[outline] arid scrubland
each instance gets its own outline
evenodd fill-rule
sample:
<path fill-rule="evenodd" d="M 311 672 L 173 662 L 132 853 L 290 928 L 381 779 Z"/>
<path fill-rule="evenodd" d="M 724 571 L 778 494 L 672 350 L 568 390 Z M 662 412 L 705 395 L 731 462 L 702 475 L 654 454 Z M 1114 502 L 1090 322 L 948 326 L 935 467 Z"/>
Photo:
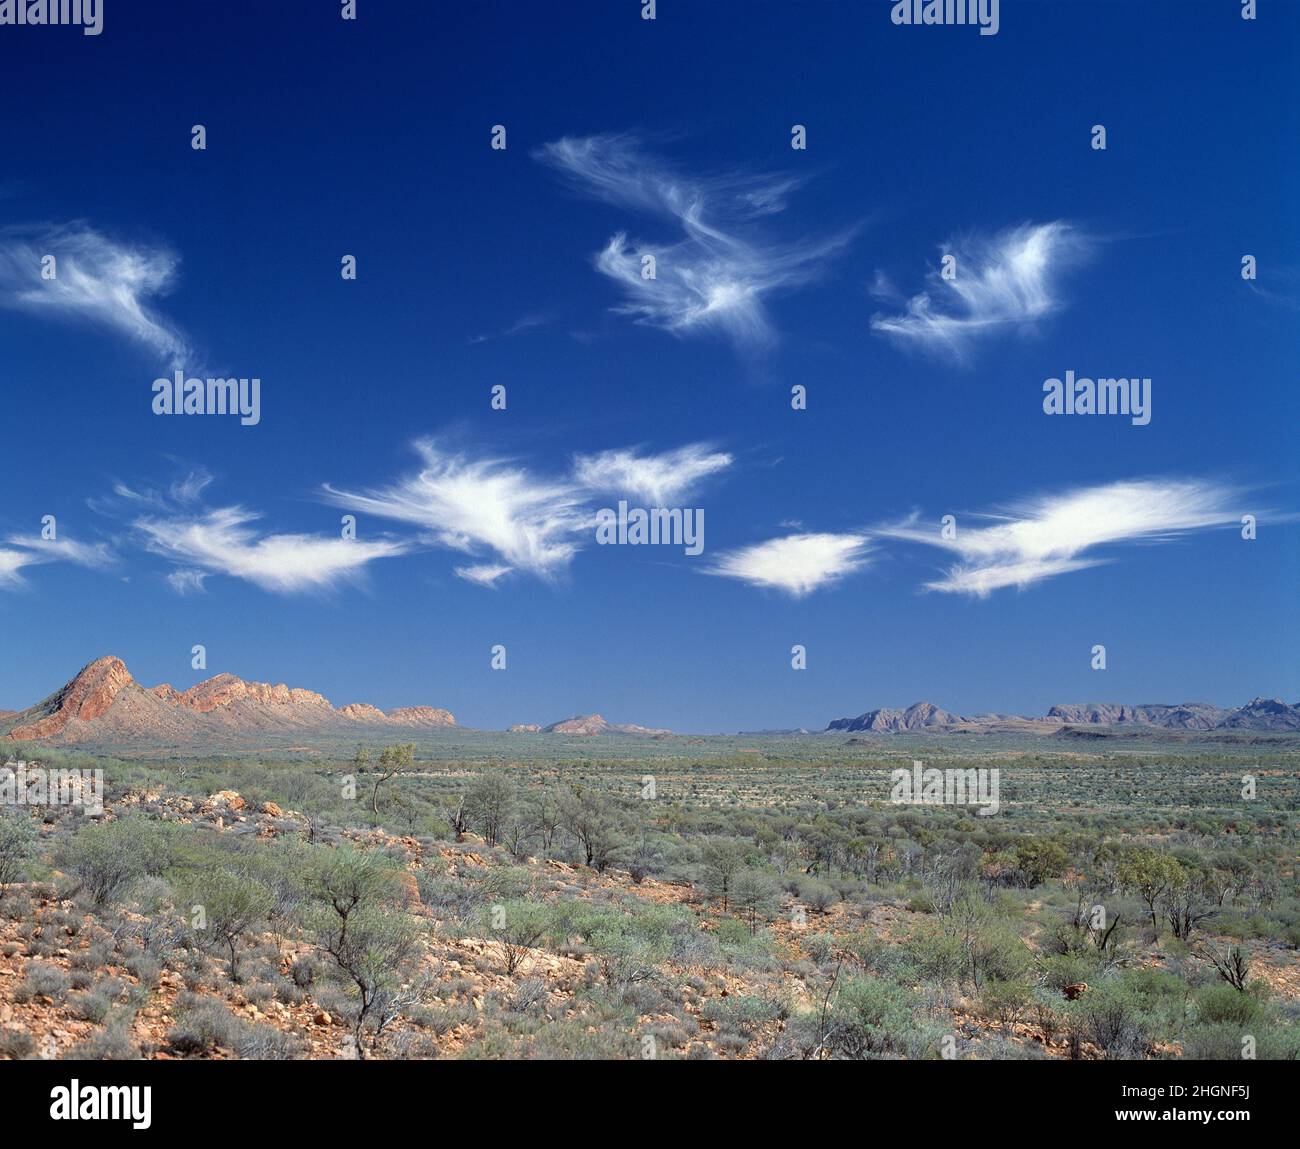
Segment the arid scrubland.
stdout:
<path fill-rule="evenodd" d="M 69 806 L 5 806 L 0 819 L 0 1058 L 664 1058 L 1294 1059 L 1300 1056 L 1300 933 L 1295 813 L 1300 791 L 1294 740 L 1062 743 L 1027 739 L 951 747 L 951 740 L 732 739 L 531 743 L 521 735 L 513 756 L 465 761 L 399 748 L 314 761 L 128 762 L 25 748 L 20 758 L 105 773 L 103 817 Z M 1002 808 L 989 818 L 967 808 L 890 803 L 890 772 L 916 757 L 937 765 L 999 769 Z"/>

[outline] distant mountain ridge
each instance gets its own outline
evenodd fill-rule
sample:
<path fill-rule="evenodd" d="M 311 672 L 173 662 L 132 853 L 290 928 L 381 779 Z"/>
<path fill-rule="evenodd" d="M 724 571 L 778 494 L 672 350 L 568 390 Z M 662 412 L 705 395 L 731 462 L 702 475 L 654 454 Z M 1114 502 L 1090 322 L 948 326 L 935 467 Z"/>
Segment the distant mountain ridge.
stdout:
<path fill-rule="evenodd" d="M 460 728 L 450 711 L 427 705 L 384 710 L 363 702 L 337 706 L 312 690 L 244 680 L 232 674 L 220 674 L 181 691 L 166 683 L 148 688 L 136 682 L 121 659 L 107 655 L 88 664 L 59 690 L 22 711 L 0 711 L 0 740 L 135 747 L 157 751 L 297 744 L 306 749 L 329 740 L 401 737 Z M 963 716 L 924 700 L 902 709 L 878 708 L 829 722 L 825 733 L 880 734 L 931 733 L 1066 734 L 1073 732 L 1178 731 L 1300 732 L 1300 707 L 1278 699 L 1258 698 L 1231 710 L 1204 703 L 1156 704 L 1089 703 L 1056 705 L 1041 717 L 994 714 Z M 545 725 L 517 724 L 508 732 L 590 737 L 626 735 L 660 739 L 673 731 L 627 723 L 612 723 L 599 714 L 582 714 Z M 743 737 L 808 735 L 802 728 L 743 732 Z"/>
<path fill-rule="evenodd" d="M 825 729 L 829 732 L 903 733 L 921 730 L 945 730 L 967 732 L 992 729 L 1015 729 L 1047 731 L 1066 726 L 1140 727 L 1158 729 L 1201 731 L 1219 730 L 1300 731 L 1300 703 L 1292 705 L 1277 699 L 1256 698 L 1241 708 L 1226 709 L 1205 703 L 1162 704 L 1139 704 L 1093 703 L 1054 705 L 1044 717 L 1005 715 L 959 716 L 923 700 L 902 710 L 882 708 L 867 711 L 860 715 L 832 720 Z"/>
<path fill-rule="evenodd" d="M 350 704 L 337 709 L 319 693 L 279 684 L 248 682 L 232 674 L 219 674 L 182 692 L 165 683 L 148 689 L 136 682 L 121 659 L 108 655 L 85 666 L 62 688 L 28 709 L 0 717 L 0 736 L 23 741 L 49 740 L 59 742 L 220 739 L 224 736 L 282 732 L 334 732 L 455 726 L 455 718 L 449 711 L 432 707 L 406 707 L 385 712 L 366 704 Z"/>
<path fill-rule="evenodd" d="M 625 734 L 649 736 L 658 736 L 672 734 L 668 730 L 649 728 L 633 724 L 618 724 L 610 723 L 598 714 L 576 716 L 556 722 L 540 728 L 540 732 L 588 736 L 597 736 L 607 734 Z"/>

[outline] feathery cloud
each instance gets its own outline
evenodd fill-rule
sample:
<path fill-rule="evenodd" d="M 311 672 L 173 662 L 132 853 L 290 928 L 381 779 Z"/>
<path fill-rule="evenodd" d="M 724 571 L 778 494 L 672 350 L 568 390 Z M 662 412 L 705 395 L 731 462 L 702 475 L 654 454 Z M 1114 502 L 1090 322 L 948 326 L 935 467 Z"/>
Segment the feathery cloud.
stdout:
<path fill-rule="evenodd" d="M 871 543 L 864 535 L 850 533 L 800 533 L 774 539 L 720 555 L 704 573 L 737 579 L 752 585 L 775 589 L 798 599 L 834 583 L 867 565 Z"/>
<path fill-rule="evenodd" d="M 873 329 L 931 350 L 946 351 L 961 358 L 972 341 L 1005 329 L 1026 327 L 1061 307 L 1059 283 L 1062 272 L 1086 254 L 1088 243 L 1078 231 L 1061 221 L 1042 224 L 1027 224 L 987 237 L 970 237 L 945 244 L 944 252 L 956 258 L 956 277 L 948 281 L 937 269 L 929 275 L 936 298 L 928 291 L 912 296 L 901 315 L 878 314 L 871 319 Z M 884 298 L 893 293 L 887 279 L 878 271 L 873 293 Z"/>
<path fill-rule="evenodd" d="M 204 589 L 205 578 L 215 573 L 245 580 L 265 590 L 285 594 L 329 590 L 342 582 L 358 580 L 367 564 L 376 559 L 396 556 L 408 552 L 410 544 L 389 540 L 352 540 L 291 533 L 260 535 L 251 525 L 261 516 L 236 505 L 182 515 L 141 517 L 133 525 L 142 534 L 149 550 L 179 565 L 167 578 L 177 593 L 192 593 Z"/>
<path fill-rule="evenodd" d="M 1212 482 L 1187 479 L 1135 479 L 1027 499 L 1003 513 L 972 516 L 977 520 L 994 520 L 992 525 L 970 527 L 958 516 L 955 537 L 946 540 L 936 527 L 920 527 L 915 516 L 905 522 L 875 529 L 875 535 L 944 548 L 962 560 L 947 570 L 942 578 L 925 584 L 927 589 L 982 597 L 1007 586 L 1026 588 L 1042 580 L 1111 561 L 1086 553 L 1107 544 L 1167 542 L 1194 531 L 1240 523 L 1242 512 L 1237 489 Z"/>
<path fill-rule="evenodd" d="M 7 546 L 0 548 L 0 587 L 15 589 L 23 586 L 25 581 L 20 571 L 26 567 L 56 562 L 67 562 L 93 569 L 102 569 L 112 564 L 113 556 L 105 543 L 87 544 L 64 538 L 50 539 L 27 535 L 10 535 L 5 540 Z"/>
<path fill-rule="evenodd" d="M 578 455 L 574 461 L 574 477 L 579 484 L 594 491 L 611 491 L 641 500 L 648 506 L 660 507 L 677 505 L 694 491 L 703 479 L 730 467 L 733 460 L 731 454 L 716 451 L 707 443 L 694 443 L 655 455 L 640 454 L 637 449 L 608 450 L 589 455 Z"/>
<path fill-rule="evenodd" d="M 171 289 L 179 260 L 167 249 L 117 243 L 83 223 L 25 228 L 12 227 L 0 230 L 0 303 L 42 315 L 87 321 L 104 325 L 164 356 L 171 367 L 181 367 L 191 350 L 183 334 L 150 308 L 151 302 Z M 42 258 L 55 256 L 56 278 L 42 279 Z"/>
<path fill-rule="evenodd" d="M 583 507 L 582 492 L 571 480 L 542 477 L 511 461 L 499 459 L 473 459 L 451 452 L 433 440 L 421 440 L 414 445 L 422 464 L 416 473 L 378 490 L 355 493 L 324 486 L 327 501 L 345 508 L 421 527 L 435 544 L 474 556 L 493 555 L 493 562 L 456 568 L 459 577 L 490 586 L 506 573 L 517 571 L 552 580 L 566 569 L 580 546 L 578 533 L 592 527 L 592 514 Z"/>
<path fill-rule="evenodd" d="M 643 151 L 637 138 L 627 135 L 597 135 L 578 138 L 566 137 L 538 148 L 534 156 L 563 175 L 580 191 L 608 203 L 674 223 L 682 237 L 664 244 L 631 241 L 625 232 L 617 232 L 595 258 L 596 268 L 621 286 L 627 299 L 616 311 L 679 335 L 712 328 L 723 330 L 739 347 L 752 348 L 772 343 L 775 336 L 763 302 L 766 296 L 809 283 L 821 274 L 826 264 L 848 244 L 850 233 L 786 244 L 771 242 L 757 233 L 756 221 L 783 211 L 790 193 L 800 185 L 797 178 L 737 172 L 698 177 L 685 174 Z M 655 279 L 644 278 L 645 256 L 655 257 Z"/>

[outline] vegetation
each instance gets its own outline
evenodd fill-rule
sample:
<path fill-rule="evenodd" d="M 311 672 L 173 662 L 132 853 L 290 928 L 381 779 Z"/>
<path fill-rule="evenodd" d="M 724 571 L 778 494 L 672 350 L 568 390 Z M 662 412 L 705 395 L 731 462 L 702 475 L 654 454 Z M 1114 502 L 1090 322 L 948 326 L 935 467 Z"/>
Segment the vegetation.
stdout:
<path fill-rule="evenodd" d="M 45 1056 L 54 1029 L 60 1056 L 416 1057 L 869 1059 L 874 1058 L 1297 1058 L 1300 1054 L 1300 899 L 1295 867 L 1300 780 L 1294 739 L 1085 746 L 983 740 L 958 747 L 929 740 L 549 740 L 533 735 L 513 740 L 514 758 L 450 758 L 416 744 L 340 755 L 336 762 L 128 762 L 41 751 L 48 764 L 105 769 L 105 817 L 62 807 L 0 809 L 0 966 L 13 1017 L 0 1028 L 0 1057 Z M 918 757 L 928 765 L 999 768 L 1003 812 L 986 818 L 965 807 L 891 805 L 888 772 Z M 1258 798 L 1240 798 L 1241 774 L 1259 777 Z"/>

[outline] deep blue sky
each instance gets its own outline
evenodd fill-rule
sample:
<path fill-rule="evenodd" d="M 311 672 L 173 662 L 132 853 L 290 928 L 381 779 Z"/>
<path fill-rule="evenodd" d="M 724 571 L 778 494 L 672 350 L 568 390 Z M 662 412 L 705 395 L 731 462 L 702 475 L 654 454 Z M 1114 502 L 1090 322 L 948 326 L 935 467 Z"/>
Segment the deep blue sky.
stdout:
<path fill-rule="evenodd" d="M 191 644 L 208 646 L 208 671 L 311 687 L 339 702 L 446 705 L 466 724 L 494 727 L 585 712 L 688 731 L 808 725 L 925 696 L 952 710 L 1037 712 L 1064 700 L 1244 702 L 1258 694 L 1298 699 L 1297 524 L 1264 514 L 1300 510 L 1296 445 L 1300 254 L 1296 100 L 1300 7 L 1261 0 L 1258 22 L 1243 22 L 1234 3 L 1001 3 L 1001 32 L 892 26 L 887 2 L 673 3 L 642 22 L 637 0 L 463 5 L 361 1 L 359 21 L 343 22 L 330 2 L 203 6 L 105 0 L 105 32 L 93 39 L 66 28 L 0 28 L 0 229 L 79 222 L 117 244 L 172 251 L 180 260 L 171 292 L 145 305 L 197 348 L 190 368 L 262 378 L 262 422 L 153 416 L 149 388 L 167 357 L 110 326 L 21 307 L 0 308 L 0 375 L 7 432 L 0 483 L 0 548 L 57 514 L 61 537 L 108 544 L 117 561 L 105 570 L 62 561 L 23 567 L 21 585 L 0 586 L 0 706 L 27 706 L 99 654 L 119 654 L 141 681 L 192 685 Z M 202 505 L 256 509 L 261 534 L 337 535 L 340 509 L 320 501 L 320 487 L 381 487 L 413 471 L 412 440 L 427 435 L 555 477 L 575 453 L 708 442 L 734 459 L 688 502 L 706 509 L 706 555 L 694 560 L 671 548 L 583 547 L 555 582 L 517 571 L 490 590 L 453 575 L 467 557 L 437 545 L 368 565 L 363 583 L 322 594 L 277 594 L 238 577 L 210 572 L 202 593 L 178 595 L 165 578 L 178 564 L 145 548 L 128 514 L 100 502 L 115 484 L 162 489 L 193 467 L 213 473 Z M 549 141 L 615 132 L 692 180 L 727 171 L 804 180 L 753 233 L 776 245 L 857 230 L 814 281 L 763 299 L 776 344 L 751 348 L 706 325 L 676 334 L 613 311 L 626 297 L 591 261 L 617 231 L 651 242 L 680 238 L 677 223 L 584 195 L 534 155 Z M 855 532 L 919 511 L 923 524 L 1127 479 L 1173 477 L 1253 488 L 1240 507 L 1261 514 L 1258 540 L 1246 543 L 1232 526 L 1088 550 L 1108 563 L 976 597 L 923 590 L 953 559 L 936 548 L 885 539 L 867 567 L 801 598 L 698 571 L 712 557 L 796 531 Z M 1052 313 L 970 339 L 962 362 L 872 330 L 872 316 L 903 309 L 872 296 L 877 271 L 914 296 L 946 240 L 1056 220 L 1088 239 L 1088 256 L 1054 279 Z M 1153 420 L 1044 416 L 1041 384 L 1066 372 L 1153 378 Z M 415 527 L 361 515 L 361 535 L 417 539 Z M 1259 258 L 1257 291 L 1238 275 L 1244 253 Z M 488 387 L 508 386 L 508 412 L 489 411 Z M 507 644 L 509 670 L 488 669 L 491 644 Z M 793 383 L 809 387 L 809 410 L 789 410 Z M 791 124 L 808 125 L 808 151 L 789 148 Z M 808 647 L 809 670 L 789 669 L 791 644 Z M 342 254 L 358 256 L 359 280 L 339 279 Z M 1089 669 L 1092 644 L 1107 644 L 1108 670 Z M 488 148 L 494 123 L 508 126 L 507 151 Z M 194 123 L 207 125 L 208 151 L 190 149 Z M 1088 146 L 1094 123 L 1107 125 L 1107 151 Z"/>

